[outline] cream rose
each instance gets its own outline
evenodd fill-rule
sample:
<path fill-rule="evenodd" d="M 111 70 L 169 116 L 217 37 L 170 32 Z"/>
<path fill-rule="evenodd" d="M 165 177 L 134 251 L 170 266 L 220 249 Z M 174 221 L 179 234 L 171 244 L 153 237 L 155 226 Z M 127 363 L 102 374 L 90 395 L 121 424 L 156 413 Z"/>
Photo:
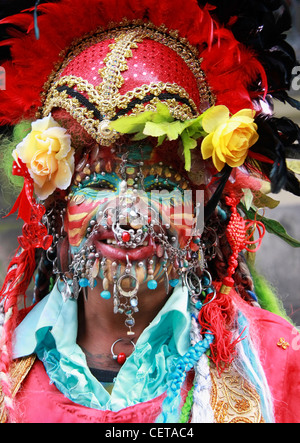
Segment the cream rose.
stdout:
<path fill-rule="evenodd" d="M 57 189 L 65 190 L 69 187 L 74 170 L 74 150 L 71 146 L 71 138 L 67 131 L 63 128 L 49 115 L 49 116 L 32 123 L 32 130 L 16 148 L 13 152 L 14 159 L 18 164 L 18 159 L 25 163 L 34 182 L 36 195 L 43 201 Z"/>
<path fill-rule="evenodd" d="M 237 167 L 243 164 L 247 156 L 249 148 L 255 144 L 259 137 L 257 131 L 257 126 L 254 122 L 255 112 L 249 109 L 242 110 L 230 117 L 228 108 L 224 106 L 216 106 L 205 113 L 202 122 L 203 128 L 208 134 L 203 141 L 201 147 L 202 155 L 204 160 L 212 157 L 213 162 L 217 170 L 221 171 L 226 164 L 232 167 Z"/>

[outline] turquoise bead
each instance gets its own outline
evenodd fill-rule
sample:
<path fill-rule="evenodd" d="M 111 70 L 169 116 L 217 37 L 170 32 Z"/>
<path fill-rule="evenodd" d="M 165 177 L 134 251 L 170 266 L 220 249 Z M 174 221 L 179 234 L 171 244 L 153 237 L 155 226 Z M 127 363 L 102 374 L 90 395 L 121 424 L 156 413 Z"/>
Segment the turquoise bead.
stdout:
<path fill-rule="evenodd" d="M 111 293 L 109 291 L 105 290 L 101 292 L 100 295 L 102 298 L 107 300 L 111 298 Z"/>
<path fill-rule="evenodd" d="M 155 290 L 157 288 L 157 284 L 156 280 L 149 280 L 147 284 L 148 289 L 153 290 Z"/>
<path fill-rule="evenodd" d="M 227 215 L 225 211 L 219 207 L 217 207 L 218 213 L 218 214 L 223 221 L 227 220 Z"/>
<path fill-rule="evenodd" d="M 98 280 L 94 279 L 92 288 L 90 284 L 89 285 L 92 289 L 96 287 L 97 283 L 97 281 Z"/>
<path fill-rule="evenodd" d="M 79 286 L 82 287 L 87 287 L 89 284 L 89 280 L 86 278 L 81 278 L 78 283 L 79 283 Z"/>
<path fill-rule="evenodd" d="M 196 308 L 196 309 L 200 310 L 201 309 L 203 305 L 201 301 L 197 301 L 195 306 Z"/>
<path fill-rule="evenodd" d="M 208 286 L 210 284 L 210 280 L 207 276 L 203 276 L 202 281 L 202 282 L 204 286 Z"/>
<path fill-rule="evenodd" d="M 169 281 L 170 286 L 174 288 L 175 287 L 176 287 L 179 282 L 179 280 L 177 279 L 173 279 Z"/>

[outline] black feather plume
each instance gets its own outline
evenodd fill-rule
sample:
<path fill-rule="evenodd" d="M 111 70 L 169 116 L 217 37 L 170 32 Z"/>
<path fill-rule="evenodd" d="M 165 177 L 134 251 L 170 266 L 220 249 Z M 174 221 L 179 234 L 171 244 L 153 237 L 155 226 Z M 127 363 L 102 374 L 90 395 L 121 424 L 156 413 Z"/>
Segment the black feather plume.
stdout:
<path fill-rule="evenodd" d="M 280 118 L 270 117 L 261 115 L 257 117 L 256 122 L 258 126 L 258 130 L 260 137 L 258 141 L 251 149 L 247 160 L 245 166 L 251 169 L 259 170 L 261 174 L 269 179 L 271 183 L 271 188 L 273 193 L 278 193 L 283 189 L 300 196 L 300 187 L 299 182 L 294 173 L 288 170 L 286 162 L 286 158 L 300 158 L 300 130 L 299 126 L 289 119 L 284 117 Z M 266 161 L 261 160 L 260 156 L 266 157 Z M 255 153 L 259 155 L 258 160 L 255 159 Z"/>
<path fill-rule="evenodd" d="M 291 46 L 286 40 L 286 33 L 292 26 L 291 14 L 286 2 L 281 0 L 198 0 L 199 5 L 211 4 L 216 7 L 214 12 L 216 19 L 232 31 L 236 39 L 247 47 L 254 50 L 258 59 L 264 67 L 268 78 L 269 90 L 274 98 L 288 102 L 294 106 L 299 106 L 295 101 L 287 99 L 287 94 L 282 94 L 282 91 L 290 90 L 293 74 L 293 68 L 298 65 L 294 49 Z M 260 85 L 252 85 L 257 91 Z"/>
<path fill-rule="evenodd" d="M 217 188 L 213 195 L 209 201 L 205 206 L 204 218 L 206 222 L 210 217 L 217 206 L 220 200 L 225 187 L 228 180 L 231 174 L 232 170 L 231 166 L 225 165 L 222 171 L 220 172 L 218 177 Z"/>

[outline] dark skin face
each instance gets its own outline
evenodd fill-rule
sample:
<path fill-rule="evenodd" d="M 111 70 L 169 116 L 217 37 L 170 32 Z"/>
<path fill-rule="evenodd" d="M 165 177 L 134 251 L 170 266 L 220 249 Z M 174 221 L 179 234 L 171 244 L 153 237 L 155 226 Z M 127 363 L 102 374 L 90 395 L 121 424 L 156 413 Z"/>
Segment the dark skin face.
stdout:
<path fill-rule="evenodd" d="M 111 356 L 111 344 L 120 338 L 127 338 L 116 346 L 116 352 L 124 351 L 128 355 L 133 351 L 131 340 L 135 341 L 157 314 L 169 296 L 166 292 L 164 281 L 164 267 L 163 244 L 160 240 L 159 234 L 165 235 L 168 242 L 174 247 L 183 248 L 190 242 L 191 226 L 191 217 L 181 217 L 184 190 L 189 190 L 189 182 L 168 165 L 158 162 L 153 162 L 148 159 L 127 159 L 127 163 L 119 156 L 110 154 L 109 158 L 101 158 L 101 153 L 85 171 L 90 172 L 83 180 L 78 176 L 71 190 L 67 207 L 66 226 L 72 255 L 78 253 L 83 246 L 93 246 L 99 257 L 94 264 L 94 274 L 98 284 L 94 289 L 89 288 L 87 301 L 80 297 L 78 343 L 86 354 L 89 367 L 117 370 L 121 367 Z M 146 232 L 142 243 L 135 247 L 125 247 L 125 242 L 119 245 L 113 228 L 114 224 L 113 214 L 111 208 L 120 207 L 120 196 L 125 189 L 127 198 L 123 209 L 125 214 L 133 210 L 137 212 L 148 205 L 152 196 L 151 204 L 159 214 L 159 226 L 154 227 L 152 233 Z M 122 275 L 129 260 L 130 272 L 136 279 L 139 285 L 138 295 L 139 311 L 135 315 L 134 335 L 128 340 L 128 330 L 124 323 L 124 316 L 113 314 L 113 299 L 104 300 L 100 295 L 104 287 L 104 278 L 109 290 L 113 292 L 113 277 Z M 125 230 L 132 229 L 135 233 L 142 228 L 141 218 L 128 218 L 121 225 Z M 193 205 L 190 194 L 185 194 L 185 213 L 192 212 Z M 149 275 L 157 281 L 157 288 L 150 292 L 147 286 Z M 161 200 L 150 191 L 163 191 L 167 191 Z M 125 278 L 123 288 L 129 291 L 132 280 Z M 167 263 L 167 272 L 172 279 L 173 264 Z M 87 236 L 88 230 L 92 225 L 92 231 Z M 170 206 L 170 195 L 174 196 Z M 105 266 L 101 266 L 105 257 Z"/>

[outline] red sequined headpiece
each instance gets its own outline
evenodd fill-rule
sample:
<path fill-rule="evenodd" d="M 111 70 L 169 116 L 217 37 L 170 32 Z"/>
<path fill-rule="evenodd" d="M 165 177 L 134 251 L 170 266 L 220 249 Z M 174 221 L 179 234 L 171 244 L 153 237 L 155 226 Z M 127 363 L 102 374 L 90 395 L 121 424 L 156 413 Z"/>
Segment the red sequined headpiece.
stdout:
<path fill-rule="evenodd" d="M 215 98 L 208 85 L 198 57 L 198 51 L 185 40 L 178 38 L 178 33 L 168 33 L 165 27 L 157 28 L 153 25 L 141 22 L 125 23 L 106 31 L 99 31 L 75 44 L 68 52 L 59 70 L 47 87 L 48 91 L 42 107 L 42 115 L 47 116 L 56 107 L 65 109 L 69 113 L 101 144 L 109 146 L 114 138 L 108 128 L 108 122 L 124 115 L 138 113 L 145 110 L 156 110 L 156 103 L 161 102 L 166 104 L 175 118 L 183 120 L 197 116 L 215 103 Z"/>

